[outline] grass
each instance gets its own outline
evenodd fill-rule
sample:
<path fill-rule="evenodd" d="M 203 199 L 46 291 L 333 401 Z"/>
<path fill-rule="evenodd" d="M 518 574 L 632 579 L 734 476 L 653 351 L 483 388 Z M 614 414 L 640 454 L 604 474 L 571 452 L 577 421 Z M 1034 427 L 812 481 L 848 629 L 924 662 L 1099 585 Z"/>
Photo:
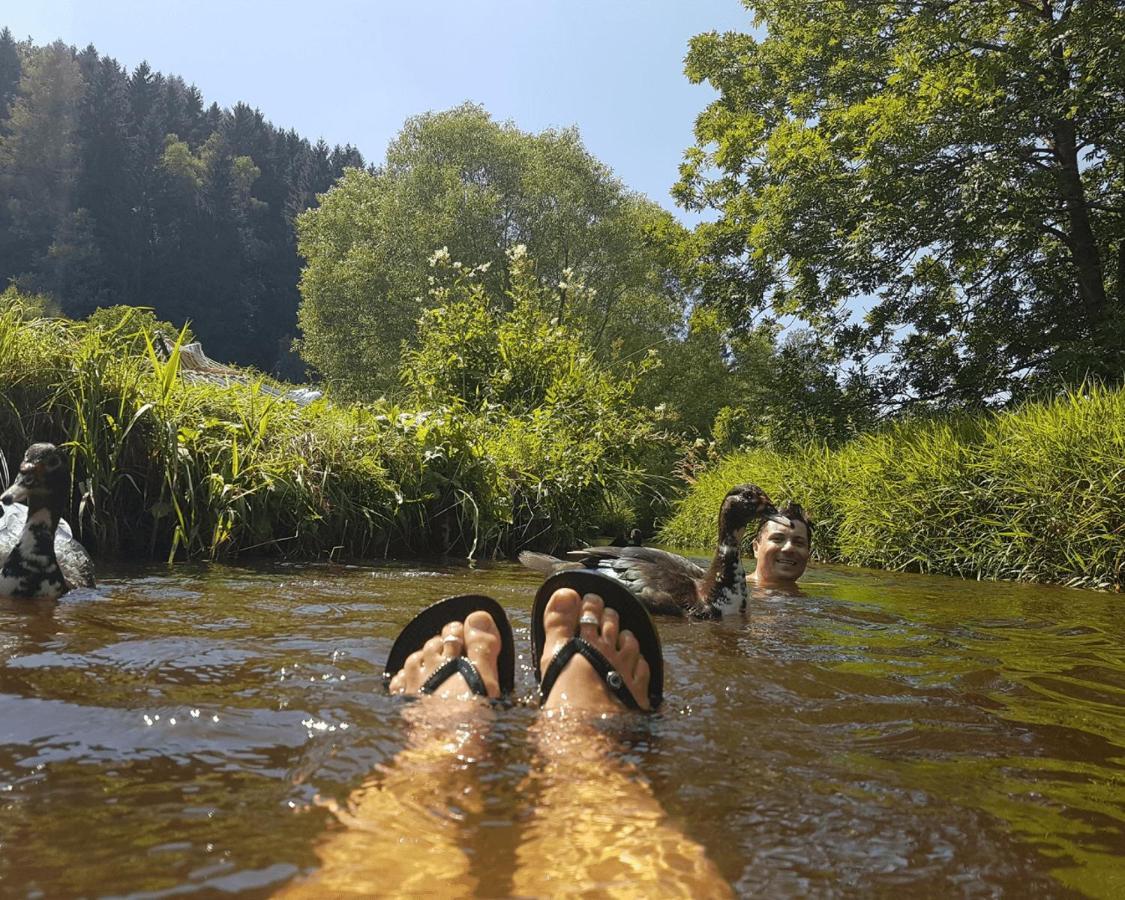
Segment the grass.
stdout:
<path fill-rule="evenodd" d="M 833 452 L 820 447 L 797 448 L 789 454 L 753 450 L 728 456 L 701 477 L 660 536 L 667 543 L 695 546 L 712 542 L 718 504 L 730 485 L 748 480 L 761 484 L 776 501 L 789 496 L 804 503 L 816 523 L 814 550 L 818 559 L 870 567 L 978 578 L 1045 582 L 1119 591 L 1125 586 L 1125 390 L 1090 386 L 1045 401 L 1030 403 L 1000 414 L 935 421 L 902 422 L 858 439 Z"/>
<path fill-rule="evenodd" d="M 299 558 L 416 555 L 440 552 L 469 556 L 511 554 L 523 547 L 553 549 L 583 542 L 655 483 L 615 441 L 591 439 L 538 414 L 516 417 L 472 415 L 454 405 L 425 410 L 319 401 L 303 407 L 260 391 L 261 379 L 251 386 L 186 383 L 179 376 L 178 343 L 166 361 L 153 351 L 151 327 L 132 318 L 86 323 L 43 317 L 14 298 L 0 312 L 0 452 L 11 468 L 31 441 L 49 440 L 68 449 L 76 490 L 68 517 L 86 543 L 99 554 L 172 560 L 229 558 L 245 554 L 271 554 Z"/>

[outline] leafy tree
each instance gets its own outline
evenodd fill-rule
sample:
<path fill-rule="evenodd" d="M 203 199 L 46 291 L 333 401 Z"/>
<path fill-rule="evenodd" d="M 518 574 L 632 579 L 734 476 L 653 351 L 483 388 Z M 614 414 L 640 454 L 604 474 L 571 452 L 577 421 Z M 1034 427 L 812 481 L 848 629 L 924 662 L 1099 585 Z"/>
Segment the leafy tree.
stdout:
<path fill-rule="evenodd" d="M 875 425 L 875 404 L 868 380 L 857 370 L 840 377 L 839 355 L 809 330 L 793 330 L 779 338 L 777 326 L 764 325 L 750 329 L 732 328 L 714 306 L 699 306 L 693 311 L 686 336 L 665 349 L 661 366 L 647 376 L 637 395 L 646 403 L 657 406 L 669 428 L 690 437 L 713 441 L 719 452 L 752 447 L 792 448 L 810 443 L 838 445 Z"/>
<path fill-rule="evenodd" d="M 393 385 L 402 343 L 412 344 L 418 314 L 432 302 L 426 293 L 430 255 L 441 246 L 468 265 L 488 264 L 482 283 L 492 296 L 504 297 L 511 278 L 507 250 L 525 244 L 543 283 L 553 286 L 550 306 L 558 322 L 573 326 L 602 357 L 632 352 L 669 337 L 682 316 L 682 301 L 669 284 L 667 268 L 651 238 L 660 228 L 671 229 L 670 215 L 630 192 L 583 147 L 575 129 L 528 134 L 509 124 L 496 124 L 481 107 L 466 105 L 410 119 L 388 150 L 385 164 L 371 173 L 351 168 L 317 208 L 298 219 L 299 248 L 308 261 L 301 283 L 302 354 L 328 378 L 354 394 L 373 393 Z"/>
<path fill-rule="evenodd" d="M 420 317 L 418 346 L 405 354 L 399 374 L 413 401 L 425 408 L 456 402 L 478 412 L 501 411 L 503 415 L 526 415 L 546 406 L 566 407 L 567 415 L 582 421 L 582 412 L 596 409 L 625 418 L 631 415 L 626 409 L 643 375 L 655 365 L 650 356 L 612 369 L 597 360 L 581 334 L 550 316 L 554 292 L 543 285 L 523 244 L 509 250 L 509 289 L 505 298 L 491 296 L 485 283 L 489 264 L 469 270 L 451 259 L 446 249 L 434 254 L 434 285 L 429 291 L 433 304 Z"/>
<path fill-rule="evenodd" d="M 433 419 L 425 428 L 439 432 L 455 429 L 469 440 L 471 457 L 459 456 L 455 484 L 472 482 L 472 472 L 483 466 L 494 474 L 474 494 L 473 504 L 509 522 L 511 547 L 535 545 L 552 538 L 564 547 L 590 538 L 596 528 L 623 516 L 625 521 L 651 520 L 650 507 L 660 498 L 659 481 L 651 473 L 669 468 L 675 444 L 656 429 L 654 412 L 634 400 L 637 389 L 655 363 L 651 357 L 610 365 L 599 361 L 582 335 L 550 314 L 555 291 L 542 283 L 523 245 L 517 245 L 508 253 L 509 288 L 505 297 L 493 295 L 486 286 L 488 270 L 468 269 L 451 260 L 445 251 L 435 255 L 431 306 L 420 315 L 417 346 L 404 355 L 400 372 L 412 405 L 423 409 L 418 421 Z M 447 447 L 427 451 L 428 466 L 437 466 L 455 450 Z M 456 506 L 457 498 L 443 494 L 434 513 Z"/>
<path fill-rule="evenodd" d="M 861 361 L 881 352 L 878 384 L 884 403 L 977 404 L 1090 373 L 1116 378 L 1125 370 L 1125 72 L 1119 58 L 1125 39 L 1125 9 L 1121 4 L 1056 0 L 900 0 L 863 4 L 814 0 L 745 0 L 766 36 L 703 34 L 693 39 L 685 68 L 692 81 L 709 81 L 721 94 L 696 121 L 697 146 L 687 152 L 676 196 L 687 208 L 718 210 L 718 220 L 700 225 L 694 238 L 705 295 L 747 321 L 762 310 L 803 317 L 839 351 Z M 848 311 L 861 301 L 870 306 L 861 323 Z"/>

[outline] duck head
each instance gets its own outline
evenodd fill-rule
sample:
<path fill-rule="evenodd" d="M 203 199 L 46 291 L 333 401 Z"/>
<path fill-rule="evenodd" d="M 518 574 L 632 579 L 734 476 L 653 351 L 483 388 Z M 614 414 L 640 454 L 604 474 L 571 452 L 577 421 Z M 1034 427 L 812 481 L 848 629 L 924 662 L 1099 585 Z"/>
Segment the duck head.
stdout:
<path fill-rule="evenodd" d="M 748 525 L 753 522 L 759 522 L 766 517 L 777 514 L 777 509 L 765 492 L 757 485 L 748 483 L 735 486 L 726 495 L 720 508 L 719 519 L 720 541 L 733 540 L 736 545 L 740 543 Z"/>
<path fill-rule="evenodd" d="M 48 509 L 56 523 L 66 504 L 69 478 L 62 454 L 52 443 L 37 443 L 29 447 L 19 468 L 17 476 L 9 488 L 0 495 L 0 515 L 4 514 L 3 507 L 19 501 L 26 504 L 30 515 L 41 509 Z"/>

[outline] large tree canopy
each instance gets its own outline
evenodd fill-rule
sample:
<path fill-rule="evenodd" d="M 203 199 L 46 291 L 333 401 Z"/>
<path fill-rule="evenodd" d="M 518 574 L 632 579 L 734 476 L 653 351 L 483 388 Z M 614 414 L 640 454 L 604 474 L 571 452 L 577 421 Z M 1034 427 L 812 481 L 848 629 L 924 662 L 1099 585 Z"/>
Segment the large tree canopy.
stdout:
<path fill-rule="evenodd" d="M 539 279 L 553 287 L 554 318 L 577 332 L 602 358 L 636 352 L 670 337 L 682 320 L 683 304 L 662 249 L 679 225 L 661 208 L 624 188 L 608 169 L 585 150 L 575 129 L 531 134 L 495 121 L 479 106 L 467 105 L 411 118 L 389 148 L 385 163 L 373 172 L 351 171 L 323 198 L 320 206 L 298 219 L 299 249 L 308 261 L 301 282 L 302 353 L 331 383 L 356 395 L 370 395 L 394 386 L 402 345 L 413 346 L 418 317 L 433 301 L 427 294 L 433 253 L 445 247 L 452 260 L 473 267 L 487 265 L 483 285 L 492 296 L 504 296 L 509 286 L 509 250 L 522 244 L 537 264 Z"/>
<path fill-rule="evenodd" d="M 1096 375 L 1117 379 L 1125 368 L 1125 69 L 1125 10 L 1121 3 L 1077 0 L 893 0 L 859 3 L 840 0 L 744 0 L 766 35 L 704 33 L 693 39 L 685 70 L 694 82 L 709 81 L 721 94 L 696 121 L 697 146 L 687 152 L 676 196 L 688 208 L 718 210 L 718 220 L 700 225 L 693 239 L 707 296 L 748 321 L 762 312 L 802 317 L 857 360 L 874 361 L 885 403 L 923 401 L 971 405 L 1016 395 L 1030 387 Z"/>

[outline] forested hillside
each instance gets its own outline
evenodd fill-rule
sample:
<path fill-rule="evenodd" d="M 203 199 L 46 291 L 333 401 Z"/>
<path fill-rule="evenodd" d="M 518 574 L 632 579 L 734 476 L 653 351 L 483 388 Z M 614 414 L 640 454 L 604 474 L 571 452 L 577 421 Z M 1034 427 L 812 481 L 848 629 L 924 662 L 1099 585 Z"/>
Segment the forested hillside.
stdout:
<path fill-rule="evenodd" d="M 199 90 L 176 75 L 163 75 L 143 63 L 130 72 L 91 46 L 79 51 L 60 42 L 40 47 L 16 41 L 6 27 L 0 34 L 0 282 L 14 282 L 22 292 L 48 294 L 68 317 L 81 318 L 102 305 L 152 306 L 159 318 L 177 323 L 187 319 L 212 356 L 295 377 L 304 367 L 289 351 L 296 330 L 298 262 L 292 221 L 349 167 L 362 167 L 365 161 L 353 146 L 331 147 L 271 125 L 258 110 L 241 103 L 228 110 L 207 102 Z"/>

